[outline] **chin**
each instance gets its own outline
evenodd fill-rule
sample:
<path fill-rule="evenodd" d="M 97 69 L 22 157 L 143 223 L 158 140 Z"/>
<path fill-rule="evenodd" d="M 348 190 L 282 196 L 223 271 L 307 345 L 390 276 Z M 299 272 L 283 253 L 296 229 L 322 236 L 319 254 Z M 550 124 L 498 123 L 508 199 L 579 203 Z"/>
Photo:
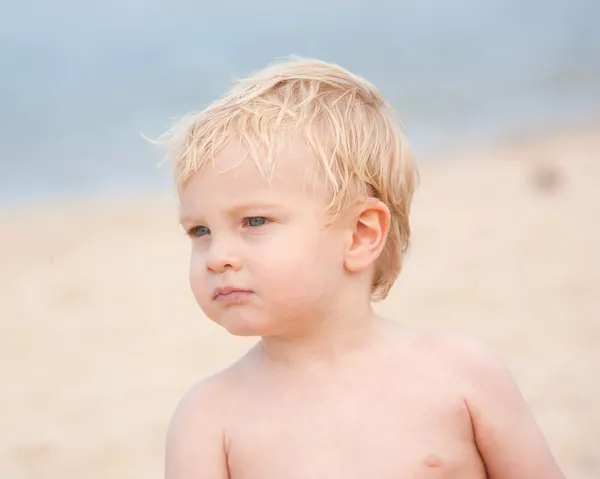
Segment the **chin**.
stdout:
<path fill-rule="evenodd" d="M 261 337 L 271 334 L 274 328 L 272 324 L 267 320 L 263 318 L 257 318 L 256 316 L 240 310 L 238 311 L 233 310 L 224 312 L 218 318 L 212 319 L 232 335 L 246 337 Z"/>

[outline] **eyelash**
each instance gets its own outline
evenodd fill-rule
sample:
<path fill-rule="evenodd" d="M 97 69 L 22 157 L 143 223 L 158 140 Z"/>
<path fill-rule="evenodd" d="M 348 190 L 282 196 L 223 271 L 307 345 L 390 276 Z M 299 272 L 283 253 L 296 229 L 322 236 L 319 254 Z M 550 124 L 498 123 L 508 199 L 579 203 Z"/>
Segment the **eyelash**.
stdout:
<path fill-rule="evenodd" d="M 262 216 L 250 216 L 252 217 L 248 217 L 244 218 L 244 224 L 252 228 L 257 228 L 266 224 L 270 222 L 271 221 L 267 218 Z M 261 225 L 253 226 L 249 224 L 250 220 L 252 220 L 255 219 L 263 220 L 265 221 Z"/>
<path fill-rule="evenodd" d="M 249 217 L 245 217 L 243 221 L 245 227 L 255 228 L 259 228 L 271 222 L 269 218 L 261 216 L 251 216 Z M 201 235 L 199 236 L 196 234 L 198 230 L 204 228 L 208 232 L 205 234 L 210 234 L 210 229 L 205 226 L 199 225 L 201 226 L 194 226 L 188 230 L 188 235 L 192 237 L 200 237 L 205 235 Z M 262 224 L 254 226 L 250 225 L 249 222 L 254 219 L 265 220 Z"/>
<path fill-rule="evenodd" d="M 210 231 L 209 229 L 203 226 L 195 226 L 191 228 L 190 228 L 187 233 L 190 237 L 196 237 L 205 236 L 203 235 L 197 235 L 196 233 L 198 229 L 204 228 L 208 231 Z"/>

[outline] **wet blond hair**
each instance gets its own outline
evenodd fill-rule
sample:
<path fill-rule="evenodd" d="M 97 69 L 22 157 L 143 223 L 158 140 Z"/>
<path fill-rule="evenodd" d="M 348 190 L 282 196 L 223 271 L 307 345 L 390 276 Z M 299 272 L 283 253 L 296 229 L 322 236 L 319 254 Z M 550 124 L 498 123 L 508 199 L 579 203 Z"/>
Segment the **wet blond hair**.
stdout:
<path fill-rule="evenodd" d="M 410 236 L 409 214 L 417 177 L 417 170 L 408 151 L 399 122 L 389 104 L 372 84 L 337 65 L 318 60 L 293 57 L 272 64 L 248 77 L 237 81 L 228 93 L 202 111 L 188 115 L 176 123 L 162 138 L 168 145 L 173 162 L 174 176 L 178 188 L 183 188 L 191 177 L 199 171 L 233 140 L 241 141 L 265 178 L 272 178 L 277 161 L 277 153 L 288 131 L 301 138 L 316 158 L 318 168 L 323 174 L 330 192 L 330 210 L 337 216 L 358 198 L 376 197 L 389 207 L 391 215 L 386 244 L 378 260 L 372 284 L 372 299 L 376 301 L 384 299 L 401 271 Z"/>

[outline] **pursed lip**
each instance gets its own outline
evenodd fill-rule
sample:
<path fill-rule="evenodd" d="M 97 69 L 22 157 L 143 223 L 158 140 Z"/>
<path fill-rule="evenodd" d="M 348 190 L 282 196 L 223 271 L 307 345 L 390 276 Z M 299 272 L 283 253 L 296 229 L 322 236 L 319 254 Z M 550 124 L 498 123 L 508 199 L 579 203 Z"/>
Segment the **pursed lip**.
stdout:
<path fill-rule="evenodd" d="M 212 296 L 213 300 L 228 302 L 238 302 L 250 295 L 252 291 L 242 288 L 235 287 L 231 286 L 227 286 L 223 287 L 219 287 L 214 290 Z"/>

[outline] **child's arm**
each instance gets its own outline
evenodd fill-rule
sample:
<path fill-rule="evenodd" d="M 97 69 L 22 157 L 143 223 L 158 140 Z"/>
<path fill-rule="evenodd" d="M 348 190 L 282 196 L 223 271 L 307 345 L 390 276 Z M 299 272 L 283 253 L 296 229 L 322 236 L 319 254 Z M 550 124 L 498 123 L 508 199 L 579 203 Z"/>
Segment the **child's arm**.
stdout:
<path fill-rule="evenodd" d="M 201 478 L 222 479 L 229 479 L 226 456 L 224 448 L 223 425 L 219 414 L 221 410 L 217 396 L 199 387 L 193 390 L 182 400 L 174 414 L 167 434 L 165 464 L 165 479 L 197 479 Z"/>
<path fill-rule="evenodd" d="M 461 340 L 460 354 L 469 385 L 465 400 L 471 416 L 476 443 L 486 467 L 490 479 L 529 479 L 533 478 L 556 479 L 565 479 L 555 461 L 545 440 L 514 380 L 502 361 L 491 351 L 482 345 L 470 340 Z"/>

